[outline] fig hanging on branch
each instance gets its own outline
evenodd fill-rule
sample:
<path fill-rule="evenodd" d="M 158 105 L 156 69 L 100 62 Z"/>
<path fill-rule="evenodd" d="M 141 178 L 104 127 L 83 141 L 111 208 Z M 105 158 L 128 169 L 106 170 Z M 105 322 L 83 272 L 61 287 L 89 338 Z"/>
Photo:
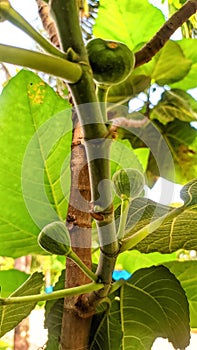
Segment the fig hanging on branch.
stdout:
<path fill-rule="evenodd" d="M 38 242 L 41 248 L 45 250 L 47 252 L 51 254 L 66 256 L 68 257 L 75 262 L 84 273 L 92 280 L 96 282 L 98 278 L 95 273 L 90 270 L 77 255 L 72 249 L 71 245 L 70 236 L 67 228 L 64 222 L 57 221 L 49 224 L 44 227 L 38 236 Z"/>
<path fill-rule="evenodd" d="M 72 251 L 69 233 L 64 223 L 60 222 L 56 221 L 58 222 L 53 222 L 45 226 L 40 233 L 38 237 L 38 242 L 41 247 L 48 252 L 52 254 L 61 255 L 69 255 Z"/>
<path fill-rule="evenodd" d="M 126 198 L 132 200 L 135 198 L 139 197 L 142 193 L 144 188 L 145 182 L 144 176 L 139 170 L 131 168 L 127 168 L 125 169 L 121 169 L 114 173 L 112 180 L 114 185 L 114 189 L 116 193 L 121 199 Z"/>
<path fill-rule="evenodd" d="M 104 40 L 100 38 L 96 38 L 89 41 L 86 46 L 90 64 L 93 72 L 93 76 L 96 84 L 110 86 L 116 84 L 118 84 L 126 79 L 130 74 L 134 67 L 135 60 L 133 52 L 124 44 L 119 42 L 108 40 Z"/>

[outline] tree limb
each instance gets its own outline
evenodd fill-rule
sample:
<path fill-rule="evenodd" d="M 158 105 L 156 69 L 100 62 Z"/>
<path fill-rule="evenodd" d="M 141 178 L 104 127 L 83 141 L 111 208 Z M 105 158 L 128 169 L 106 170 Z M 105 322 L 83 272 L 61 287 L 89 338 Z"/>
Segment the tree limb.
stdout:
<path fill-rule="evenodd" d="M 135 60 L 136 58 L 135 68 L 144 64 L 145 63 L 149 62 L 155 55 L 165 44 L 169 39 L 171 36 L 183 23 L 197 11 L 197 0 L 188 0 L 176 13 L 171 16 L 159 30 L 153 37 L 150 41 L 143 46 L 142 49 L 135 53 Z"/>
<path fill-rule="evenodd" d="M 40 0 L 36 0 L 38 8 L 40 18 L 42 22 L 44 28 L 48 34 L 49 36 L 50 41 L 57 47 L 60 48 L 60 43 L 57 30 L 55 24 L 55 23 L 51 17 L 49 12 L 49 8 L 48 4 L 44 1 Z"/>

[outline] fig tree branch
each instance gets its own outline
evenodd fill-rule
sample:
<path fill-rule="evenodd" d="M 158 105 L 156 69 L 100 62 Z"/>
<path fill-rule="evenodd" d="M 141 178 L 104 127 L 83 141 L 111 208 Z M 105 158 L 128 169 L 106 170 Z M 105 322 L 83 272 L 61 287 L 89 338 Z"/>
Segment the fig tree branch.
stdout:
<path fill-rule="evenodd" d="M 51 17 L 49 12 L 49 8 L 48 4 L 44 1 L 40 0 L 36 0 L 38 8 L 40 18 L 42 22 L 44 29 L 45 29 L 49 36 L 50 41 L 57 47 L 58 47 L 59 49 L 60 45 L 59 39 L 55 23 Z"/>
<path fill-rule="evenodd" d="M 165 44 L 169 39 L 174 32 L 186 21 L 187 21 L 189 17 L 196 13 L 197 9 L 197 0 L 188 0 L 176 13 L 171 16 L 159 30 L 153 37 L 150 41 L 143 46 L 142 49 L 135 53 L 135 60 L 136 58 L 135 68 L 144 64 L 145 63 L 149 62 L 155 55 Z"/>

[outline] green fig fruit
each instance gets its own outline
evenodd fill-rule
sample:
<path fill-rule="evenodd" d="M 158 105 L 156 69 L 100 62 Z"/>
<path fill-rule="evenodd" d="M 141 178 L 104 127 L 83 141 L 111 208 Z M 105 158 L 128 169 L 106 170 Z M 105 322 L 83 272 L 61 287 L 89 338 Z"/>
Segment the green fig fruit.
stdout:
<path fill-rule="evenodd" d="M 92 69 L 95 82 L 101 85 L 105 85 L 110 86 L 116 84 L 118 84 L 127 78 L 133 69 L 135 60 L 133 52 L 124 44 L 116 41 L 104 40 L 100 38 L 96 38 L 89 41 L 86 46 L 87 51 L 89 58 L 90 65 Z"/>
<path fill-rule="evenodd" d="M 48 252 L 52 254 L 59 255 L 67 255 L 72 252 L 70 237 L 69 233 L 64 223 L 59 221 L 55 222 L 53 222 L 45 226 L 40 233 L 38 237 L 38 242 L 41 247 Z"/>
<path fill-rule="evenodd" d="M 121 169 L 116 172 L 113 176 L 112 179 L 114 186 L 115 191 L 118 196 L 122 199 L 124 198 L 133 199 L 139 196 L 142 192 L 145 184 L 145 180 L 143 175 L 139 170 L 130 168 L 125 168 L 127 169 Z"/>

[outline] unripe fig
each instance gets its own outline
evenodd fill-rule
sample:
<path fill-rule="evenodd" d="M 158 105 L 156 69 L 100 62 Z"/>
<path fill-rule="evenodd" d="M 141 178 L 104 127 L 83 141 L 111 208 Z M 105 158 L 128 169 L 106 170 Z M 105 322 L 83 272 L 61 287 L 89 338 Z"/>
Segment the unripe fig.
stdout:
<path fill-rule="evenodd" d="M 101 85 L 105 85 L 110 86 L 116 84 L 118 84 L 127 78 L 134 66 L 134 61 L 135 61 L 133 52 L 124 44 L 116 41 L 104 40 L 100 38 L 96 38 L 89 41 L 86 46 L 89 58 L 90 65 L 92 69 L 95 82 Z"/>
<path fill-rule="evenodd" d="M 122 199 L 124 198 L 133 199 L 139 196 L 142 192 L 145 184 L 145 180 L 143 175 L 139 170 L 130 168 L 125 168 L 127 169 L 121 169 L 119 170 L 113 175 L 112 180 L 114 184 L 114 188 L 117 195 Z"/>
<path fill-rule="evenodd" d="M 55 222 L 53 222 L 45 226 L 40 233 L 38 237 L 38 242 L 41 247 L 48 252 L 52 254 L 59 255 L 67 255 L 72 252 L 71 244 L 70 239 L 69 233 L 64 223 L 59 221 Z"/>

